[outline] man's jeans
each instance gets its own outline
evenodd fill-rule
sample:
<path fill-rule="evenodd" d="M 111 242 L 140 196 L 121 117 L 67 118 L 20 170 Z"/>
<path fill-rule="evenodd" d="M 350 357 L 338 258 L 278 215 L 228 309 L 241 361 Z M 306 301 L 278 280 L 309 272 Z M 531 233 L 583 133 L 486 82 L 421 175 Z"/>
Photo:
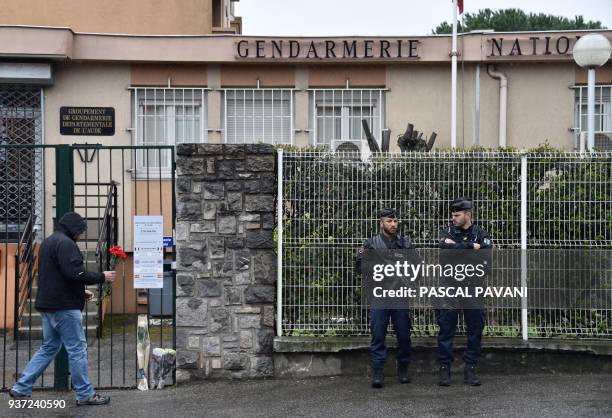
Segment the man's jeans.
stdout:
<path fill-rule="evenodd" d="M 438 360 L 439 364 L 450 365 L 453 360 L 453 342 L 457 328 L 458 316 L 460 309 L 435 309 L 438 326 L 439 324 L 438 345 Z M 465 321 L 467 338 L 467 346 L 463 356 L 464 363 L 471 365 L 476 365 L 479 359 L 481 350 L 481 340 L 485 322 L 485 311 L 480 309 L 463 309 L 464 321 Z"/>
<path fill-rule="evenodd" d="M 63 342 L 69 357 L 69 362 L 72 384 L 76 392 L 78 401 L 92 398 L 94 390 L 88 378 L 87 365 L 87 347 L 85 335 L 82 326 L 82 314 L 80 310 L 62 310 L 51 312 L 41 312 L 43 327 L 43 344 L 26 366 L 18 382 L 13 386 L 13 390 L 23 395 L 31 395 L 33 385 L 37 379 L 45 370 L 55 357 Z"/>
<path fill-rule="evenodd" d="M 406 366 L 410 363 L 411 339 L 411 328 L 410 311 L 407 309 L 371 309 L 371 363 L 373 369 L 383 369 L 388 355 L 388 351 L 385 342 L 389 320 L 391 320 L 398 342 L 398 348 L 396 356 L 398 366 Z"/>

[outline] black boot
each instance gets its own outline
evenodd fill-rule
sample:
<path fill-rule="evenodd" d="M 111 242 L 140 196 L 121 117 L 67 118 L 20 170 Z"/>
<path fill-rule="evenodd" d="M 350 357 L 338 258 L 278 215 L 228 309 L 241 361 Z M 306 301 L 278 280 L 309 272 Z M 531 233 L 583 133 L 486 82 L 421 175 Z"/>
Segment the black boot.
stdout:
<path fill-rule="evenodd" d="M 408 374 L 408 366 L 407 364 L 401 365 L 398 364 L 397 370 L 399 382 L 402 384 L 406 384 L 411 382 L 411 380 Z"/>
<path fill-rule="evenodd" d="M 382 388 L 384 383 L 384 374 L 383 369 L 373 369 L 372 382 L 372 387 L 375 388 Z"/>
<path fill-rule="evenodd" d="M 465 383 L 472 386 L 479 386 L 481 385 L 481 381 L 479 379 L 476 374 L 476 367 L 477 366 L 473 365 L 466 364 L 464 368 L 464 383 Z"/>
<path fill-rule="evenodd" d="M 445 364 L 441 364 L 439 370 L 439 380 L 438 385 L 443 386 L 450 386 L 451 382 L 450 379 L 450 365 Z"/>

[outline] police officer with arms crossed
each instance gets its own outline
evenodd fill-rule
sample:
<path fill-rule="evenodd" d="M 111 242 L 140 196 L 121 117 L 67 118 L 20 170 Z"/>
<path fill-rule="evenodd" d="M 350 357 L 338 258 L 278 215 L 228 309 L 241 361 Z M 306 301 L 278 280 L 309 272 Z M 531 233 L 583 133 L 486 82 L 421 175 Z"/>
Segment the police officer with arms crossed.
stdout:
<path fill-rule="evenodd" d="M 473 206 L 470 198 L 462 197 L 451 201 L 450 208 L 453 225 L 442 230 L 440 235 L 439 248 L 444 249 L 479 250 L 492 247 L 491 238 L 485 230 L 472 222 L 472 212 Z M 476 366 L 479 359 L 481 346 L 481 339 L 485 321 L 484 307 L 462 309 L 467 329 L 467 347 L 463 356 L 465 364 L 464 373 L 464 383 L 473 386 L 478 386 L 482 384 L 476 374 Z M 453 341 L 456 330 L 459 309 L 436 309 L 436 316 L 439 327 L 438 342 L 439 380 L 439 386 L 450 386 L 450 366 L 453 359 Z"/>
<path fill-rule="evenodd" d="M 411 339 L 411 325 L 409 309 L 383 309 L 371 308 L 371 363 L 373 371 L 372 376 L 372 388 L 382 388 L 384 381 L 384 365 L 388 356 L 388 352 L 385 342 L 388 325 L 390 318 L 398 341 L 398 349 L 396 357 L 398 377 L 401 384 L 409 383 L 408 368 L 410 361 Z M 409 238 L 400 236 L 397 232 L 398 224 L 395 210 L 386 208 L 379 212 L 380 233 L 365 241 L 356 258 L 355 268 L 361 273 L 361 263 L 364 250 L 369 249 L 381 250 L 394 249 L 412 249 L 413 246 Z"/>

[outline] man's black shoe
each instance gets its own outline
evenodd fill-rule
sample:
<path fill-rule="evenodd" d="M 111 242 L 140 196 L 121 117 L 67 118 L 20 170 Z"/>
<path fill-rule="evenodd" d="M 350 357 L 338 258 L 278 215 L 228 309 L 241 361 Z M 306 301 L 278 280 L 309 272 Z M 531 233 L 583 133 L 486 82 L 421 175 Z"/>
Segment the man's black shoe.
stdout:
<path fill-rule="evenodd" d="M 411 382 L 411 380 L 408 374 L 408 365 L 398 365 L 397 371 L 398 375 L 399 382 L 402 384 L 406 384 Z"/>
<path fill-rule="evenodd" d="M 110 397 L 100 395 L 96 393 L 90 398 L 85 400 L 77 400 L 77 406 L 90 405 L 104 405 L 109 403 L 110 401 Z"/>
<path fill-rule="evenodd" d="M 481 381 L 479 379 L 476 374 L 476 366 L 474 365 L 470 365 L 466 364 L 464 370 L 464 382 L 469 385 L 472 386 L 479 386 L 481 385 Z"/>
<path fill-rule="evenodd" d="M 382 388 L 384 383 L 384 376 L 383 369 L 375 369 L 373 370 L 372 383 L 372 387 L 375 388 Z"/>
<path fill-rule="evenodd" d="M 445 364 L 441 365 L 440 364 L 439 373 L 439 378 L 438 385 L 443 386 L 450 386 L 451 383 L 450 378 L 450 366 Z"/>
<path fill-rule="evenodd" d="M 32 396 L 30 395 L 22 394 L 12 389 L 10 389 L 9 391 L 9 395 L 11 398 L 20 399 L 29 398 Z"/>

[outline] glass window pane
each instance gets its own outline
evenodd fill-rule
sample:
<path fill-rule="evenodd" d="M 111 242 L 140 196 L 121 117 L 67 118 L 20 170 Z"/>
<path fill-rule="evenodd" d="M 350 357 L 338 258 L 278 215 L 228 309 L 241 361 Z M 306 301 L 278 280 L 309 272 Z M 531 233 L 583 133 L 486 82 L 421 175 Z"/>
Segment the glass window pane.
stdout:
<path fill-rule="evenodd" d="M 203 110 L 205 103 L 205 91 L 201 89 L 170 89 L 138 88 L 135 93 L 137 102 L 135 121 L 136 134 L 135 143 L 142 145 L 173 145 L 186 142 L 204 142 L 206 138 L 206 118 L 202 118 Z M 152 175 L 157 168 L 167 172 L 170 168 L 170 153 L 166 150 L 154 150 L 146 151 L 140 149 L 137 153 L 137 169 L 143 172 L 148 168 Z"/>
<path fill-rule="evenodd" d="M 608 86 L 595 86 L 595 99 L 594 114 L 595 124 L 594 128 L 596 132 L 609 132 L 612 128 L 611 123 L 612 115 L 611 113 L 612 105 L 611 91 L 612 87 Z M 586 86 L 582 86 L 575 89 L 575 115 L 576 127 L 585 133 L 588 129 L 587 123 L 588 109 L 588 94 Z"/>
<path fill-rule="evenodd" d="M 342 112 L 342 108 L 339 106 L 333 106 L 321 105 L 316 107 L 317 115 L 316 119 L 317 141 L 320 144 L 331 144 L 331 141 L 341 139 L 342 120 L 341 116 Z M 327 97 L 332 97 L 328 93 Z"/>
<path fill-rule="evenodd" d="M 357 140 L 364 140 L 365 136 L 362 125 L 362 120 L 366 120 L 375 138 L 381 129 L 380 118 L 379 101 L 382 96 L 381 90 L 364 90 L 340 89 L 338 90 L 314 90 L 310 96 L 311 104 L 314 100 L 314 134 L 317 144 L 329 144 L 332 139 Z"/>

